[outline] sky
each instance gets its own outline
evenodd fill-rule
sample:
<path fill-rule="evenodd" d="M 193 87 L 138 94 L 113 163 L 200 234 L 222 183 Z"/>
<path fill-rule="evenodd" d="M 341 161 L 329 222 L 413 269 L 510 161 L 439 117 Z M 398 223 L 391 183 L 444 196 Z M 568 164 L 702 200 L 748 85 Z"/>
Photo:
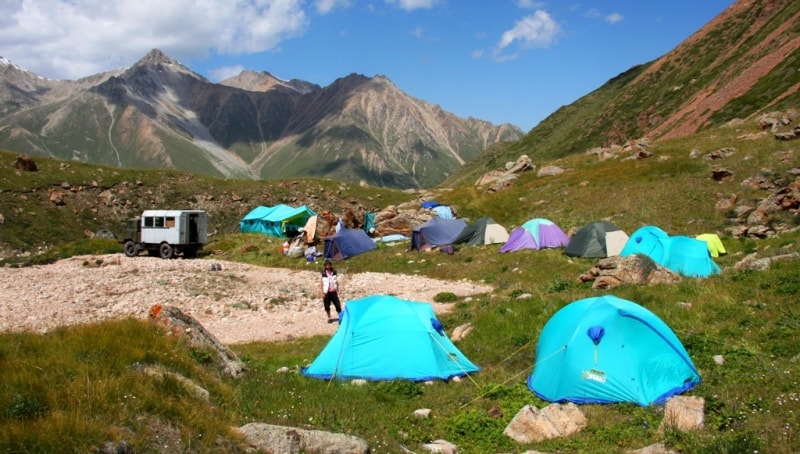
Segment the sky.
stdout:
<path fill-rule="evenodd" d="M 510 123 L 528 131 L 560 107 L 568 105 L 635 65 L 649 62 L 669 52 L 729 6 L 735 0 L 583 0 L 577 1 L 489 0 L 0 0 L 0 56 L 21 68 L 51 79 L 72 80 L 110 70 L 128 67 L 156 48 L 215 83 L 238 74 L 243 70 L 266 71 L 281 79 L 299 79 L 325 86 L 352 73 L 368 76 L 383 75 L 407 94 L 462 117 L 472 117 L 498 124 Z"/>

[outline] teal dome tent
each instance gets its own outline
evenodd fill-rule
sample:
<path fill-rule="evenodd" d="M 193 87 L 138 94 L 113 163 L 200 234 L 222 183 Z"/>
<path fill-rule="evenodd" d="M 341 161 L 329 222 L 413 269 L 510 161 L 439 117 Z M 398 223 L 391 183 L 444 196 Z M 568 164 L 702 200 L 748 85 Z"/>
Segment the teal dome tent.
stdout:
<path fill-rule="evenodd" d="M 542 330 L 537 346 L 534 370 L 528 379 L 528 386 L 538 397 L 551 402 L 598 403 L 602 404 L 629 402 L 644 406 L 663 403 L 670 397 L 693 388 L 700 383 L 700 376 L 687 352 L 673 331 L 653 313 L 638 304 L 610 295 L 579 300 L 564 307 L 551 317 Z"/>
<path fill-rule="evenodd" d="M 369 380 L 394 380 L 401 379 L 419 381 L 438 379 L 445 380 L 479 371 L 479 367 L 470 362 L 447 337 L 430 304 L 403 300 L 392 296 L 374 295 L 347 302 L 341 317 L 339 328 L 315 360 L 301 372 L 304 376 L 322 379 L 337 379 L 346 380 L 358 378 Z"/>

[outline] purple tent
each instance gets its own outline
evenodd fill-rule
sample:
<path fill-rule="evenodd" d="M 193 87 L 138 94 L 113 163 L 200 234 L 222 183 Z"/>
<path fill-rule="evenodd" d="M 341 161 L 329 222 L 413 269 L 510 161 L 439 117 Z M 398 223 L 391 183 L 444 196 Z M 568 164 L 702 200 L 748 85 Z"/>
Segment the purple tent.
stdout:
<path fill-rule="evenodd" d="M 538 249 L 536 242 L 531 233 L 522 227 L 516 227 L 509 236 L 509 238 L 499 251 L 501 253 L 515 251 L 525 249 Z"/>
<path fill-rule="evenodd" d="M 525 249 L 538 249 L 566 247 L 569 242 L 569 237 L 554 223 L 546 219 L 536 218 L 524 223 L 522 226 L 513 230 L 508 240 L 500 250 L 501 253 L 515 251 Z"/>

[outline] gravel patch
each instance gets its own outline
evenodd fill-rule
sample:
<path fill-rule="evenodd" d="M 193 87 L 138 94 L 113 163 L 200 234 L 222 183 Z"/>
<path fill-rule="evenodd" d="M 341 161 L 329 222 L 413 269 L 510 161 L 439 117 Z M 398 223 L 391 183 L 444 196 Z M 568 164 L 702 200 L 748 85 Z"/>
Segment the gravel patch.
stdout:
<path fill-rule="evenodd" d="M 233 262 L 204 259 L 185 260 L 181 259 L 166 260 L 152 257 L 127 257 L 122 254 L 101 256 L 77 256 L 48 265 L 5 269 L 0 274 L 0 332 L 28 331 L 45 333 L 57 327 L 98 322 L 127 317 L 146 319 L 149 309 L 156 303 L 173 305 L 195 318 L 224 344 L 235 344 L 259 341 L 283 341 L 301 337 L 333 334 L 338 325 L 328 323 L 320 298 L 317 266 L 307 271 L 262 267 Z M 443 291 L 462 296 L 492 292 L 492 287 L 465 281 L 444 281 L 425 277 L 384 273 L 343 273 L 339 266 L 343 303 L 372 294 L 391 294 L 401 298 L 433 304 L 435 313 L 449 312 L 453 305 L 433 303 L 434 296 Z M 212 264 L 219 264 L 220 271 L 212 271 Z"/>

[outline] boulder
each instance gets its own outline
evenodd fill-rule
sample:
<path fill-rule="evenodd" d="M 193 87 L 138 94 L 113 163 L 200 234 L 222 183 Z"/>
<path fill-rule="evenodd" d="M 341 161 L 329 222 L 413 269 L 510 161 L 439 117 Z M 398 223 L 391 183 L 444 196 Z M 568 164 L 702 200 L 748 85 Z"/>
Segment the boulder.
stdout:
<path fill-rule="evenodd" d="M 587 425 L 587 419 L 575 403 L 566 404 L 552 404 L 540 410 L 530 405 L 523 407 L 506 427 L 503 433 L 522 445 L 554 438 L 568 436 L 581 430 Z"/>
<path fill-rule="evenodd" d="M 33 159 L 29 155 L 25 154 L 22 154 L 18 156 L 13 165 L 14 169 L 18 170 L 27 171 L 37 171 L 37 166 Z"/>
<path fill-rule="evenodd" d="M 194 318 L 185 314 L 178 307 L 156 304 L 149 309 L 149 318 L 152 322 L 165 329 L 171 335 L 188 337 L 190 347 L 210 350 L 216 353 L 218 369 L 234 378 L 241 377 L 247 368 L 234 352 L 220 342 L 213 334 L 208 331 Z"/>
<path fill-rule="evenodd" d="M 623 284 L 645 284 L 674 283 L 681 280 L 680 275 L 657 264 L 647 256 L 637 254 L 626 257 L 615 256 L 602 259 L 590 270 L 578 277 L 579 282 L 587 282 L 594 281 L 592 288 L 597 289 L 608 289 Z"/>
<path fill-rule="evenodd" d="M 659 432 L 662 432 L 668 428 L 670 428 L 684 432 L 703 428 L 704 422 L 704 398 L 697 396 L 673 396 L 667 400 L 664 417 L 659 427 Z"/>
<path fill-rule="evenodd" d="M 365 454 L 369 452 L 369 447 L 366 441 L 356 437 L 343 434 L 317 430 L 308 430 L 284 426 L 280 426 L 261 423 L 249 423 L 237 429 L 254 448 L 268 453 L 297 454 L 301 453 L 310 454 L 316 453 L 327 454 L 345 453 L 350 454 Z"/>

